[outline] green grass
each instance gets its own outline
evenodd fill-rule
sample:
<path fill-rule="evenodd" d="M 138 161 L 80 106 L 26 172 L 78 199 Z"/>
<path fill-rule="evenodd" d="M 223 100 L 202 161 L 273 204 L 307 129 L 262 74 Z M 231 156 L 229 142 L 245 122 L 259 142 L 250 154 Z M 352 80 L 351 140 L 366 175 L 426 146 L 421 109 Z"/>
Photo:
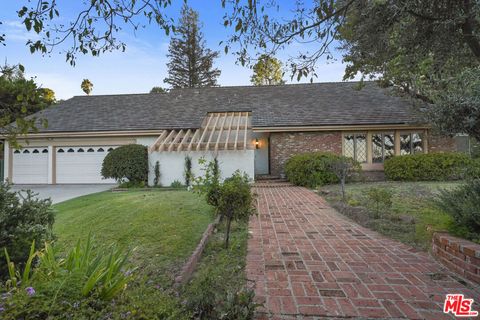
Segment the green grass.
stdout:
<path fill-rule="evenodd" d="M 54 234 L 58 237 L 57 244 L 61 248 L 70 247 L 74 245 L 78 239 L 85 239 L 90 231 L 97 243 L 108 244 L 115 243 L 125 248 L 134 249 L 131 260 L 134 265 L 140 269 L 142 273 L 165 280 L 172 279 L 178 269 L 194 250 L 207 226 L 213 219 L 213 209 L 203 201 L 201 197 L 193 193 L 185 191 L 132 191 L 119 193 L 106 192 L 85 196 L 61 203 L 55 206 L 57 213 L 54 229 Z"/>
<path fill-rule="evenodd" d="M 336 185 L 326 186 L 321 189 L 325 198 L 344 214 L 363 225 L 395 239 L 424 250 L 429 250 L 431 243 L 431 237 L 434 231 L 446 230 L 454 232 L 453 220 L 450 216 L 438 210 L 433 202 L 440 189 L 451 189 L 459 186 L 461 182 L 373 182 L 371 183 L 356 183 L 348 184 L 346 188 L 348 199 L 348 205 L 345 209 L 339 204 L 340 198 L 340 188 Z M 379 218 L 375 218 L 366 198 L 366 191 L 373 187 L 378 187 L 393 190 L 392 208 L 382 214 Z M 324 191 L 330 191 L 327 195 Z"/>

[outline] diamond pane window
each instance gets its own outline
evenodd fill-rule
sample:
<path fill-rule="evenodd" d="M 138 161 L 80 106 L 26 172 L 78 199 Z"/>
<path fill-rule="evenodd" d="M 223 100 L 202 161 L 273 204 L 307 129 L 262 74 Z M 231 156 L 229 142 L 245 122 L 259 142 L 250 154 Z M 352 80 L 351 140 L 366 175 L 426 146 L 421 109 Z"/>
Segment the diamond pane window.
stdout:
<path fill-rule="evenodd" d="M 400 136 L 400 143 L 401 155 L 414 154 L 419 153 L 423 153 L 423 142 L 422 135 L 419 133 L 402 133 Z"/>
<path fill-rule="evenodd" d="M 422 134 L 416 133 L 412 133 L 412 149 L 414 154 L 421 153 L 423 153 L 424 152 L 423 147 L 423 139 Z"/>
<path fill-rule="evenodd" d="M 367 162 L 367 144 L 366 135 L 364 134 L 357 134 L 359 135 L 355 135 L 355 142 L 356 142 L 355 146 L 355 150 L 356 160 L 361 163 Z"/>
<path fill-rule="evenodd" d="M 375 163 L 383 163 L 385 159 L 393 157 L 395 153 L 394 134 L 392 133 L 377 133 L 372 135 L 372 161 Z"/>
<path fill-rule="evenodd" d="M 400 137 L 400 154 L 402 155 L 406 155 L 411 154 L 411 135 L 409 134 L 401 134 Z"/>
<path fill-rule="evenodd" d="M 366 138 L 366 134 L 345 134 L 344 137 L 344 156 L 352 158 L 359 162 L 366 162 L 367 158 Z"/>
<path fill-rule="evenodd" d="M 384 160 L 393 157 L 395 153 L 394 138 L 394 134 L 384 134 Z"/>
<path fill-rule="evenodd" d="M 354 135 L 345 135 L 344 138 L 344 155 L 347 157 L 354 158 L 355 154 L 354 153 Z"/>

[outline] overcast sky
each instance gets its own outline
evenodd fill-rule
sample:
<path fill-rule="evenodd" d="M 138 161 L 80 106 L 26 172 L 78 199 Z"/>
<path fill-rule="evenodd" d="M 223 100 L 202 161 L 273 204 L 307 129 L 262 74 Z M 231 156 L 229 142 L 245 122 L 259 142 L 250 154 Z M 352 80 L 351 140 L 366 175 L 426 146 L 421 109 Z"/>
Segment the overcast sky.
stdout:
<path fill-rule="evenodd" d="M 6 58 L 8 64 L 22 63 L 25 67 L 29 77 L 35 76 L 37 83 L 44 87 L 52 88 L 55 92 L 57 99 L 66 99 L 76 95 L 84 95 L 79 85 L 84 78 L 90 79 L 94 85 L 93 94 L 143 93 L 148 91 L 154 86 L 166 86 L 163 81 L 167 74 L 166 64 L 167 60 L 166 56 L 169 40 L 159 28 L 153 25 L 139 31 L 135 34 L 127 30 L 121 32 L 119 36 L 128 45 L 125 52 L 106 53 L 99 57 L 80 56 L 75 67 L 65 62 L 65 55 L 57 51 L 50 56 L 43 56 L 37 53 L 31 55 L 25 42 L 36 35 L 27 33 L 15 12 L 29 1 L 21 1 L 3 1 L 0 19 L 3 23 L 0 27 L 0 34 L 5 33 L 7 37 L 6 46 L 0 47 L 0 57 L 2 65 Z M 221 51 L 221 56 L 215 63 L 222 73 L 219 79 L 219 85 L 249 85 L 251 73 L 250 69 L 235 64 L 235 55 L 224 55 L 223 48 L 219 46 L 219 42 L 226 39 L 230 31 L 223 27 L 223 16 L 224 12 L 219 1 L 192 0 L 188 3 L 200 13 L 200 19 L 204 25 L 203 31 L 209 48 Z M 344 69 L 340 59 L 332 63 L 320 62 L 317 68 L 318 77 L 314 82 L 341 81 Z M 288 56 L 296 54 L 301 47 L 294 45 L 278 56 L 282 60 L 286 60 Z M 68 7 L 60 11 L 61 16 L 68 17 L 77 12 L 78 8 Z M 178 5 L 169 9 L 172 16 L 176 17 L 179 10 Z M 289 82 L 289 75 L 284 78 Z M 73 1 L 68 1 L 69 7 Z"/>

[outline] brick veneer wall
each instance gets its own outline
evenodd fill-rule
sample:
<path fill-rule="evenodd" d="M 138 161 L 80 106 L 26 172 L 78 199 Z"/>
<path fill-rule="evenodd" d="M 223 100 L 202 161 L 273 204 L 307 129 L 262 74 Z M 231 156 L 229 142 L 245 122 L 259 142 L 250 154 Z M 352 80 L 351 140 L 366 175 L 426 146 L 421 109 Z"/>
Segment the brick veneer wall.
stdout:
<path fill-rule="evenodd" d="M 454 237 L 444 233 L 435 233 L 433 236 L 432 253 L 436 258 L 450 270 L 473 282 L 480 284 L 480 245 L 472 242 Z"/>
<path fill-rule="evenodd" d="M 453 137 L 434 135 L 430 134 L 428 140 L 428 151 L 433 153 L 436 152 L 456 152 L 457 150 L 457 146 L 456 141 Z"/>
<path fill-rule="evenodd" d="M 286 161 L 293 155 L 302 153 L 319 151 L 330 152 L 337 154 L 342 154 L 342 137 L 341 132 L 295 132 L 293 133 L 271 133 L 270 138 L 270 170 L 272 175 L 278 175 L 284 172 L 284 166 Z"/>

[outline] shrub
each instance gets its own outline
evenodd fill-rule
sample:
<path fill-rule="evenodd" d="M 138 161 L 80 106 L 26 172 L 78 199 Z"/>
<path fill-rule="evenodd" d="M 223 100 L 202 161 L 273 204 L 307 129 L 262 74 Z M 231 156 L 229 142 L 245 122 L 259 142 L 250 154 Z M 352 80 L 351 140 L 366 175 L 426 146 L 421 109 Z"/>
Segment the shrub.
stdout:
<path fill-rule="evenodd" d="M 159 186 L 160 182 L 160 176 L 161 178 L 160 169 L 160 165 L 159 161 L 156 161 L 154 169 L 154 173 L 155 177 L 154 178 L 154 186 Z"/>
<path fill-rule="evenodd" d="M 194 190 L 199 193 L 205 195 L 207 203 L 217 208 L 218 207 L 220 187 L 220 171 L 218 159 L 214 158 L 212 161 L 208 162 L 203 158 L 199 159 L 199 163 L 202 167 L 203 175 L 194 179 L 195 183 Z"/>
<path fill-rule="evenodd" d="M 173 188 L 182 188 L 184 187 L 180 181 L 176 180 L 175 180 L 171 183 L 170 187 Z"/>
<path fill-rule="evenodd" d="M 192 161 L 191 157 L 187 156 L 185 158 L 184 171 L 185 185 L 189 188 L 193 179 L 192 166 Z"/>
<path fill-rule="evenodd" d="M 462 179 L 474 175 L 480 174 L 480 162 L 473 160 L 469 156 L 462 153 L 431 153 L 427 154 L 405 155 L 394 157 L 385 161 L 384 168 L 387 179 L 401 181 L 430 181 L 453 180 Z"/>
<path fill-rule="evenodd" d="M 101 173 L 104 178 L 112 178 L 120 182 L 127 180 L 133 182 L 146 182 L 148 178 L 148 154 L 147 147 L 135 144 L 131 144 L 122 146 L 109 152 L 105 158 L 102 165 Z"/>
<path fill-rule="evenodd" d="M 327 184 L 335 183 L 339 181 L 338 177 L 336 176 L 331 167 L 331 165 L 334 161 L 339 159 L 339 156 L 329 153 L 315 152 L 313 153 L 298 154 L 292 157 L 286 162 L 285 171 L 288 180 L 294 184 L 311 188 Z"/>
<path fill-rule="evenodd" d="M 374 217 L 379 218 L 382 212 L 386 212 L 387 210 L 391 209 L 393 202 L 392 203 L 393 193 L 391 190 L 385 188 L 377 187 L 373 187 L 368 189 L 366 193 L 367 201 L 368 205 L 374 212 Z"/>
<path fill-rule="evenodd" d="M 470 181 L 454 190 L 442 190 L 436 200 L 437 206 L 443 211 L 451 216 L 459 230 L 464 230 L 463 237 L 480 242 L 480 212 L 479 208 L 480 200 L 480 179 Z"/>
<path fill-rule="evenodd" d="M 89 236 L 85 243 L 78 242 L 76 246 L 72 248 L 65 258 L 58 257 L 53 246 L 47 243 L 42 250 L 34 253 L 38 258 L 38 262 L 27 281 L 23 281 L 17 286 L 13 286 L 5 297 L 2 316 L 5 319 L 43 319 L 64 318 L 66 314 L 78 315 L 100 310 L 106 308 L 106 302 L 119 295 L 125 289 L 127 284 L 132 278 L 132 273 L 123 269 L 129 255 L 113 246 L 106 250 L 96 246 Z M 90 317 L 80 316 L 77 319 Z"/>
<path fill-rule="evenodd" d="M 54 221 L 54 213 L 50 199 L 44 200 L 40 200 L 35 197 L 39 196 L 28 190 L 22 193 L 11 192 L 9 186 L 4 184 L 0 184 L 0 261 L 5 261 L 4 248 L 10 253 L 10 258 L 14 263 L 21 265 L 28 259 L 30 246 L 33 240 L 36 245 L 35 250 L 45 242 L 54 239 L 52 228 Z M 8 273 L 6 264 L 0 263 L 0 278 L 5 278 Z"/>
<path fill-rule="evenodd" d="M 248 219 L 255 209 L 254 210 L 253 196 L 250 188 L 249 179 L 246 174 L 242 174 L 237 170 L 232 176 L 226 179 L 220 188 L 218 204 L 218 211 L 223 216 L 227 218 L 227 226 L 225 238 L 225 247 L 228 248 L 230 232 L 230 228 L 232 220 L 244 220 Z"/>

